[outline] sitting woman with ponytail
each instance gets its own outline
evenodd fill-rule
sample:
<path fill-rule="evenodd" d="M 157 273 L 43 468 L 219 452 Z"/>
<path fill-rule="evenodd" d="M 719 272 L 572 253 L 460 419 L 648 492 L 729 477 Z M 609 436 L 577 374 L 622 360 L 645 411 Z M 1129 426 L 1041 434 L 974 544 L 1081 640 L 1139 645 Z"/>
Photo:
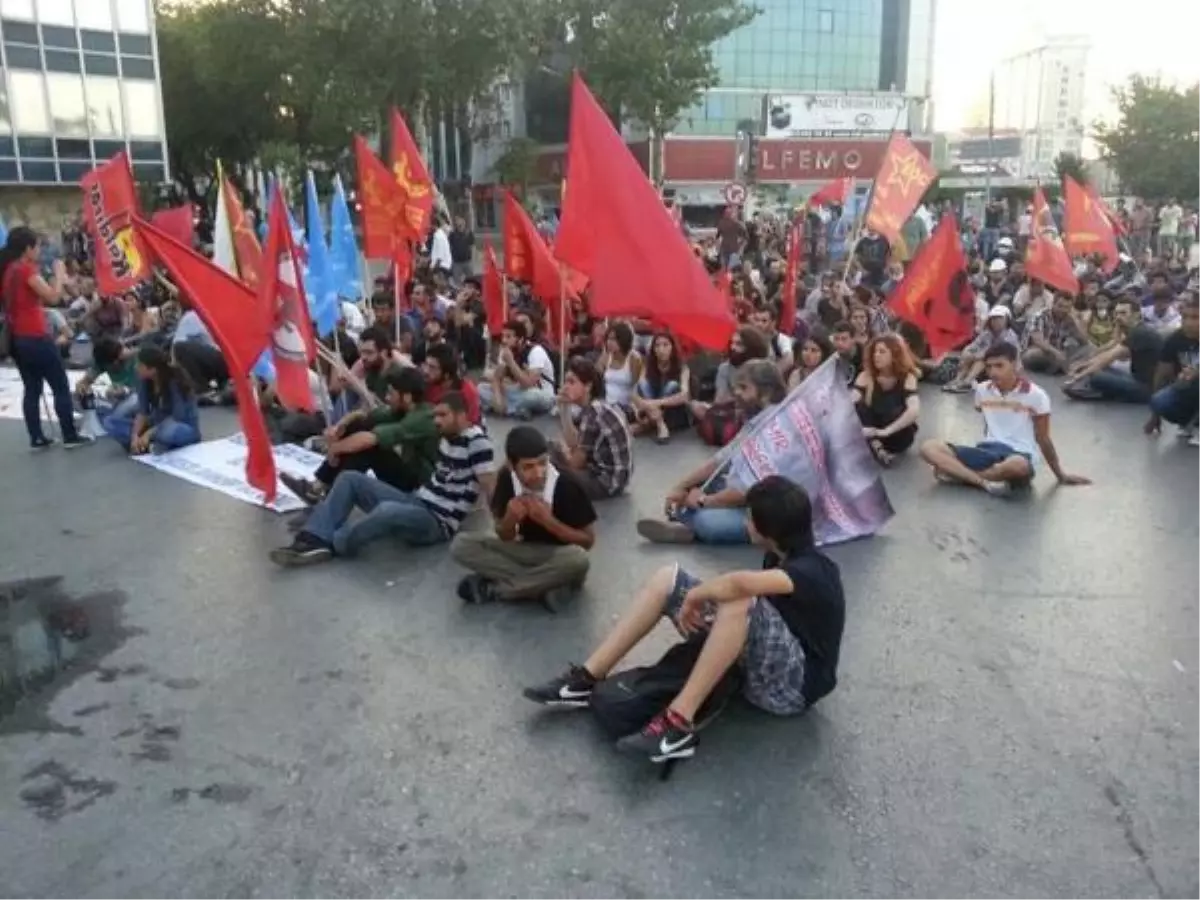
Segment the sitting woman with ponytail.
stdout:
<path fill-rule="evenodd" d="M 73 448 L 89 444 L 91 440 L 80 435 L 75 428 L 71 388 L 54 336 L 49 333 L 45 305 L 56 303 L 62 295 L 66 273 L 63 260 L 54 261 L 53 277 L 48 282 L 39 271 L 40 241 L 33 229 L 19 225 L 10 231 L 5 245 L 0 251 L 0 310 L 4 313 L 6 334 L 10 345 L 7 349 L 13 358 L 23 383 L 24 392 L 22 410 L 32 450 L 42 450 L 54 443 L 43 433 L 40 410 L 44 386 L 49 385 L 54 397 L 54 405 L 62 433 L 64 447 Z"/>
<path fill-rule="evenodd" d="M 113 415 L 101 420 L 105 431 L 132 454 L 141 454 L 152 450 L 156 454 L 197 443 L 201 440 L 195 392 L 186 373 L 172 362 L 167 352 L 155 345 L 145 345 L 137 353 L 137 407 L 132 416 Z"/>

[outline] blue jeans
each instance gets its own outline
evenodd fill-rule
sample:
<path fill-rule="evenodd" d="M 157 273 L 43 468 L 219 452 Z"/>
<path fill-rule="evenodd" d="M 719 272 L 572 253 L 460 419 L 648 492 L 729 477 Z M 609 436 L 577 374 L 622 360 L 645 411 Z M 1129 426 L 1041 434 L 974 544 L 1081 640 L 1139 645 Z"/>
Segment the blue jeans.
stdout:
<path fill-rule="evenodd" d="M 364 473 L 347 471 L 338 474 L 326 496 L 313 510 L 303 530 L 330 545 L 338 556 L 353 556 L 366 544 L 387 534 L 396 533 L 410 546 L 425 546 L 446 542 L 450 537 L 439 521 L 415 495 L 402 491 Z M 355 507 L 365 510 L 366 515 L 352 523 L 348 522 Z"/>
<path fill-rule="evenodd" d="M 535 416 L 549 412 L 554 407 L 555 393 L 543 383 L 538 387 L 525 389 L 507 383 L 504 387 L 506 415 L 520 415 Z M 488 411 L 496 412 L 491 382 L 481 381 L 478 386 L 478 390 L 482 407 Z"/>
<path fill-rule="evenodd" d="M 195 427 L 168 417 L 153 426 L 154 431 L 151 447 L 152 453 L 159 454 L 197 443 L 201 440 L 200 431 Z M 134 396 L 123 401 L 112 414 L 103 418 L 101 423 L 106 433 L 120 444 L 127 452 L 131 450 L 134 421 L 138 411 L 138 398 Z"/>
<path fill-rule="evenodd" d="M 979 239 L 979 249 L 980 257 L 986 262 L 990 261 L 993 252 L 998 242 L 998 229 L 986 227 L 980 230 Z"/>
<path fill-rule="evenodd" d="M 40 407 L 44 386 L 49 385 L 53 394 L 55 411 L 65 441 L 72 441 L 78 438 L 74 422 L 74 406 L 69 383 L 62 359 L 54 342 L 49 337 L 14 337 L 12 344 L 12 353 L 24 386 L 22 411 L 29 438 L 33 443 L 44 440 L 41 422 Z"/>
<path fill-rule="evenodd" d="M 1195 419 L 1200 408 L 1200 381 L 1193 379 L 1187 382 L 1178 382 L 1161 389 L 1150 398 L 1150 405 L 1153 412 L 1172 424 L 1188 425 Z"/>
<path fill-rule="evenodd" d="M 1135 379 L 1130 373 L 1109 367 L 1091 375 L 1087 380 L 1087 385 L 1107 399 L 1130 403 L 1146 403 L 1151 395 L 1148 387 Z"/>
<path fill-rule="evenodd" d="M 747 511 L 744 507 L 736 508 L 720 508 L 696 509 L 685 508 L 677 510 L 672 516 L 673 520 L 688 526 L 693 532 L 696 540 L 702 543 L 718 545 L 737 545 L 751 543 L 746 523 Z M 705 495 L 709 496 L 723 490 L 725 486 L 724 478 L 718 476 L 705 489 Z"/>
<path fill-rule="evenodd" d="M 973 446 L 967 445 L 949 445 L 959 461 L 966 467 L 974 472 L 983 472 L 1011 457 L 1017 455 L 1024 457 L 1031 467 L 1033 462 L 1031 454 L 1025 452 L 1017 451 L 1006 443 L 995 441 L 983 441 Z"/>
<path fill-rule="evenodd" d="M 681 386 L 679 382 L 673 380 L 665 382 L 657 393 L 655 393 L 652 386 L 646 378 L 642 378 L 638 385 L 639 395 L 646 399 L 657 400 L 665 399 L 681 392 Z"/>

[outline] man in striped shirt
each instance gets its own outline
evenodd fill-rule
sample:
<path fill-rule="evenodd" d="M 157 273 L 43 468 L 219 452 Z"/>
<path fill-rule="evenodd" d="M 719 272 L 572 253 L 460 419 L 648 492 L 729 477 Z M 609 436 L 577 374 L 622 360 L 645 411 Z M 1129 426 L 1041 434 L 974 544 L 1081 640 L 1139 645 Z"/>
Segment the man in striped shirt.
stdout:
<path fill-rule="evenodd" d="M 495 487 L 494 447 L 481 427 L 471 424 L 465 400 L 459 392 L 448 392 L 441 397 L 434 411 L 435 424 L 441 436 L 437 464 L 427 482 L 410 494 L 363 473 L 350 471 L 340 472 L 324 499 L 316 507 L 291 545 L 271 551 L 271 561 L 290 568 L 325 561 L 335 556 L 353 556 L 368 542 L 389 534 L 399 535 L 409 546 L 426 546 L 450 541 L 476 503 L 482 490 L 489 500 Z M 355 507 L 365 510 L 366 515 L 350 522 Z"/>

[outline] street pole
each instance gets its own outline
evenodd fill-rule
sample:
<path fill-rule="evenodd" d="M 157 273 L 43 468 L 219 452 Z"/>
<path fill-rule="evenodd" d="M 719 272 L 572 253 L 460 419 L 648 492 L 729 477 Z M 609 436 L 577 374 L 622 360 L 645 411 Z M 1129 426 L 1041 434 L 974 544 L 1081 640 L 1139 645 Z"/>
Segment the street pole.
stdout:
<path fill-rule="evenodd" d="M 985 177 L 985 211 L 991 205 L 992 185 L 992 172 L 994 161 L 995 102 L 995 72 L 993 68 L 989 78 L 988 125 L 988 144 Z"/>

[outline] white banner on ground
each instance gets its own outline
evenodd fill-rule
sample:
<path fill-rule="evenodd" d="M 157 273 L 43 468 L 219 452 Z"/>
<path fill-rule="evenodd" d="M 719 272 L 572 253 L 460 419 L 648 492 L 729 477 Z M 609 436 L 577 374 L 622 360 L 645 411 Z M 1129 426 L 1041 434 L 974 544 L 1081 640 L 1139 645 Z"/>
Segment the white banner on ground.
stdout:
<path fill-rule="evenodd" d="M 4 366 L 0 368 L 0 419 L 10 419 L 19 420 L 23 418 L 22 407 L 24 387 L 16 367 Z M 72 391 L 86 373 L 70 369 L 67 374 Z M 48 385 L 44 390 L 45 401 L 53 410 L 53 395 Z M 46 415 L 43 408 L 42 416 Z"/>
<path fill-rule="evenodd" d="M 209 488 L 253 505 L 264 506 L 264 495 L 245 481 L 245 467 L 247 451 L 242 433 L 230 437 L 204 442 L 158 455 L 150 454 L 134 457 L 139 462 L 202 487 Z M 291 444 L 284 444 L 273 447 L 277 471 L 309 479 L 324 458 L 320 455 Z M 269 508 L 281 514 L 304 509 L 306 505 L 280 482 L 275 501 Z"/>

